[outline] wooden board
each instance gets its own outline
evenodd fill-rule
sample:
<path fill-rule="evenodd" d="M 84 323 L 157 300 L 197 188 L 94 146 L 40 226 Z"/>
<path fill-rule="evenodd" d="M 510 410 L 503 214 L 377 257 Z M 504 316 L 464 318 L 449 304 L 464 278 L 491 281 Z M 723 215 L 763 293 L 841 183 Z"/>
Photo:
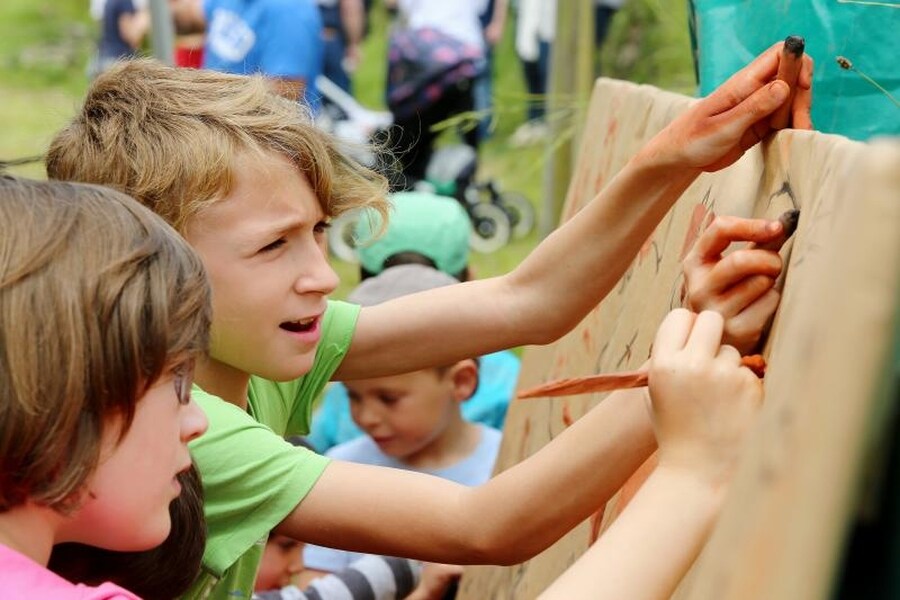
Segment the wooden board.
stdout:
<path fill-rule="evenodd" d="M 681 281 L 680 261 L 712 214 L 776 217 L 792 206 L 802 210 L 798 232 L 783 251 L 788 266 L 783 297 L 767 347 L 767 399 L 761 420 L 712 540 L 677 595 L 683 598 L 821 598 L 827 592 L 858 485 L 879 375 L 883 374 L 897 302 L 900 269 L 900 143 L 868 146 L 839 137 L 807 132 L 782 132 L 753 150 L 726 171 L 701 176 L 680 199 L 644 245 L 618 286 L 575 330 L 553 345 L 526 349 L 519 386 L 520 390 L 552 379 L 637 368 L 646 358 L 658 323 L 670 309 L 680 304 Z M 689 98 L 630 83 L 600 79 L 593 92 L 583 145 L 564 211 L 565 220 L 592 198 L 645 142 L 691 102 Z M 534 598 L 587 548 L 620 512 L 652 468 L 652 458 L 631 479 L 616 498 L 538 557 L 515 567 L 469 567 L 460 586 L 459 599 Z M 532 454 L 603 398 L 604 394 L 513 402 L 507 420 L 497 469 L 498 473 Z"/>

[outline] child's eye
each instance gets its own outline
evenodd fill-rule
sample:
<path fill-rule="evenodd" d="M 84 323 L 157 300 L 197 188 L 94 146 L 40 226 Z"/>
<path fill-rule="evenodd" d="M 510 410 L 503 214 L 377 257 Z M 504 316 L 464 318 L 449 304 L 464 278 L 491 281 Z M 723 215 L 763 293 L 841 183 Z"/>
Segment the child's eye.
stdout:
<path fill-rule="evenodd" d="M 286 240 L 283 238 L 279 238 L 279 239 L 263 247 L 259 251 L 259 253 L 263 253 L 270 252 L 280 247 L 286 243 Z"/>
<path fill-rule="evenodd" d="M 393 395 L 382 394 L 378 396 L 380 402 L 387 406 L 391 406 L 397 403 L 399 399 L 398 397 Z"/>
<path fill-rule="evenodd" d="M 316 223 L 313 230 L 315 234 L 324 234 L 327 230 L 331 228 L 331 223 L 323 220 Z"/>

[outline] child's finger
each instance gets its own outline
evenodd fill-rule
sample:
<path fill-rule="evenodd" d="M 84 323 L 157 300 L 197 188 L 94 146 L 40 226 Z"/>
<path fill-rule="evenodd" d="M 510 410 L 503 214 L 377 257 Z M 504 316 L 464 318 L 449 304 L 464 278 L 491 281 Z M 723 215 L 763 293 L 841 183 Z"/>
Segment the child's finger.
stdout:
<path fill-rule="evenodd" d="M 731 109 L 714 117 L 715 128 L 719 131 L 720 139 L 732 139 L 739 142 L 741 150 L 746 150 L 762 140 L 756 130 L 750 129 L 757 123 L 770 115 L 787 100 L 790 94 L 790 88 L 784 81 L 776 80 L 755 91 L 750 97 Z"/>
<path fill-rule="evenodd" d="M 770 290 L 775 284 L 775 278 L 764 275 L 755 275 L 745 278 L 716 296 L 705 309 L 714 310 L 726 317 L 737 315 Z"/>
<path fill-rule="evenodd" d="M 772 79 L 776 74 L 783 42 L 777 42 L 748 65 L 733 75 L 707 98 L 710 105 L 710 114 L 718 114 L 728 110 L 739 104 L 759 90 L 761 86 Z"/>
<path fill-rule="evenodd" d="M 740 241 L 764 243 L 776 238 L 782 231 L 781 223 L 773 220 L 751 219 L 720 215 L 716 217 L 696 242 L 694 249 L 691 253 L 704 261 L 717 259 L 731 243 Z"/>
<path fill-rule="evenodd" d="M 786 39 L 782 52 L 779 57 L 779 66 L 776 77 L 787 84 L 791 89 L 790 100 L 776 109 L 769 120 L 772 129 L 779 130 L 788 127 L 792 113 L 792 101 L 800 74 L 805 64 L 803 60 L 805 44 L 803 38 L 796 36 L 790 36 Z"/>
<path fill-rule="evenodd" d="M 813 124 L 811 118 L 811 100 L 812 92 L 810 88 L 805 88 L 799 87 L 796 92 L 792 106 L 792 126 L 794 129 L 813 130 Z"/>
<path fill-rule="evenodd" d="M 666 316 L 657 331 L 651 352 L 652 357 L 657 358 L 663 356 L 669 356 L 683 349 L 687 341 L 696 317 L 695 314 L 685 309 L 675 309 Z"/>
<path fill-rule="evenodd" d="M 728 320 L 726 333 L 730 342 L 734 344 L 738 340 L 756 343 L 761 335 L 766 324 L 777 308 L 780 300 L 780 293 L 774 289 L 770 289 Z M 745 350 L 750 351 L 749 346 Z"/>
<path fill-rule="evenodd" d="M 695 319 L 687 341 L 684 347 L 687 351 L 704 356 L 713 357 L 717 355 L 721 342 L 724 329 L 724 319 L 719 313 L 712 311 L 702 311 Z"/>
<path fill-rule="evenodd" d="M 728 292 L 732 287 L 740 284 L 746 280 L 758 276 L 763 276 L 767 278 L 777 278 L 781 272 L 783 261 L 777 253 L 764 250 L 740 249 L 724 257 L 710 268 L 703 283 L 707 294 L 714 296 Z M 760 293 L 765 292 L 764 288 Z"/>
<path fill-rule="evenodd" d="M 717 360 L 723 361 L 730 365 L 733 365 L 737 367 L 741 367 L 741 354 L 736 348 L 730 345 L 724 344 L 720 346 L 720 348 L 716 356 Z"/>
<path fill-rule="evenodd" d="M 797 83 L 800 89 L 810 89 L 812 86 L 812 80 L 814 72 L 814 59 L 807 54 L 803 54 L 803 62 Z"/>

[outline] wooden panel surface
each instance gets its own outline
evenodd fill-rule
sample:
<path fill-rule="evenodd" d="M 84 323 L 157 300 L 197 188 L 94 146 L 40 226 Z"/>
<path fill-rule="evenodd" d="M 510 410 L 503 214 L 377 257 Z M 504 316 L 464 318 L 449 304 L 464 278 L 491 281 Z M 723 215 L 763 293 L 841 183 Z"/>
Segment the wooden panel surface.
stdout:
<path fill-rule="evenodd" d="M 801 208 L 799 231 L 783 251 L 787 267 L 783 299 L 765 350 L 770 366 L 766 379 L 767 399 L 763 415 L 712 540 L 677 595 L 684 598 L 821 598 L 827 591 L 859 479 L 873 415 L 879 413 L 875 392 L 884 369 L 898 296 L 900 267 L 900 143 L 867 146 L 840 137 L 807 132 L 781 132 L 720 173 L 702 175 L 685 193 L 646 242 L 618 286 L 577 328 L 553 345 L 526 349 L 519 386 L 520 390 L 552 379 L 637 368 L 647 357 L 657 325 L 670 309 L 680 304 L 682 258 L 712 214 L 776 217 L 789 207 Z M 566 201 L 563 220 L 571 216 L 604 186 L 642 145 L 691 102 L 690 98 L 631 83 L 600 79 L 594 89 L 580 157 Z M 533 598 L 586 549 L 619 513 L 652 468 L 652 457 L 609 504 L 533 560 L 513 567 L 468 567 L 460 588 L 459 599 Z M 502 471 L 536 451 L 603 398 L 604 394 L 515 401 L 508 414 L 497 471 Z"/>

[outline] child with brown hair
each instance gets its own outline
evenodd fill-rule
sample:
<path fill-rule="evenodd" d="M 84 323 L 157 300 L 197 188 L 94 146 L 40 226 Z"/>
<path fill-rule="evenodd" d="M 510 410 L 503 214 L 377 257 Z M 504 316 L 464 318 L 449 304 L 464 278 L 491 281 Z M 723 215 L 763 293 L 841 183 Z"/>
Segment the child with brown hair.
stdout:
<path fill-rule="evenodd" d="M 148 210 L 122 194 L 94 186 L 27 181 L 0 176 L 0 475 L 0 584 L 4 598 L 135 598 L 132 594 L 111 583 L 92 588 L 67 581 L 45 568 L 54 544 L 70 541 L 117 550 L 141 550 L 160 545 L 170 532 L 169 504 L 181 491 L 176 477 L 192 465 L 186 444 L 206 430 L 206 419 L 190 396 L 193 361 L 205 350 L 209 320 L 209 291 L 200 261 L 179 236 Z"/>
<path fill-rule="evenodd" d="M 541 244 L 519 267 L 505 276 L 431 290 L 367 308 L 327 300 L 338 279 L 326 262 L 324 233 L 329 218 L 355 206 L 384 207 L 382 178 L 346 160 L 332 143 L 288 103 L 267 93 L 265 81 L 221 74 L 173 69 L 143 61 L 119 66 L 96 80 L 75 120 L 53 140 L 46 160 L 50 177 L 105 183 L 129 192 L 174 225 L 202 257 L 212 282 L 214 307 L 210 356 L 198 363 L 195 395 L 210 419 L 210 432 L 191 445 L 204 481 L 209 536 L 202 575 L 191 594 L 249 595 L 265 536 L 272 530 L 304 541 L 360 551 L 457 564 L 519 562 L 541 551 L 596 510 L 654 450 L 656 442 L 640 389 L 613 394 L 531 458 L 474 489 L 417 473 L 333 461 L 289 446 L 281 436 L 308 429 L 311 404 L 329 379 L 359 379 L 413 371 L 521 344 L 549 343 L 571 329 L 617 282 L 646 238 L 684 189 L 703 171 L 729 166 L 770 131 L 768 115 L 789 99 L 789 86 L 775 79 L 781 48 L 776 44 L 706 99 L 699 100 L 644 147 L 591 203 Z M 795 126 L 808 126 L 810 64 L 806 62 L 793 108 Z M 755 234 L 762 240 L 778 235 L 778 225 L 761 224 Z"/>

